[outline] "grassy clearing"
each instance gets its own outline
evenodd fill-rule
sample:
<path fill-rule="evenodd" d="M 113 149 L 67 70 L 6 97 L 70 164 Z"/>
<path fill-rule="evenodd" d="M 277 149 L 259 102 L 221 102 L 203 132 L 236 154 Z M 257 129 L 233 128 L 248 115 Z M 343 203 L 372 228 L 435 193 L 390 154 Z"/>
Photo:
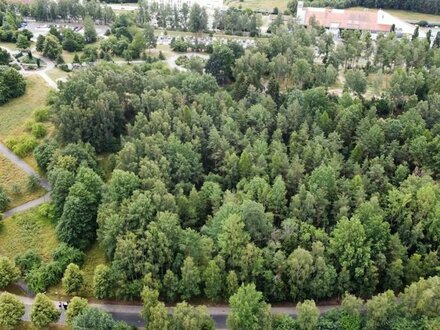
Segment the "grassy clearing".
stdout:
<path fill-rule="evenodd" d="M 96 241 L 91 248 L 87 251 L 85 261 L 82 269 L 84 273 L 84 284 L 83 288 L 80 293 L 80 296 L 91 298 L 93 297 L 93 281 L 94 271 L 97 265 L 102 264 L 106 264 L 107 262 L 104 252 Z M 63 289 L 61 282 L 58 285 L 48 288 L 47 294 L 53 299 L 57 299 L 60 297 L 64 298 L 68 298 Z"/>
<path fill-rule="evenodd" d="M 396 17 L 409 22 L 416 23 L 422 20 L 425 20 L 432 24 L 440 24 L 440 15 L 435 15 L 415 12 L 402 10 L 385 9 L 385 11 Z M 357 10 L 376 11 L 376 9 L 372 9 L 361 7 L 355 7 L 347 9 L 350 10 Z"/>
<path fill-rule="evenodd" d="M 45 105 L 47 95 L 50 89 L 50 88 L 40 76 L 36 75 L 31 75 L 26 78 L 27 84 L 26 93 L 21 97 L 12 100 L 0 107 L 0 140 L 4 140 L 8 136 L 17 136 L 23 133 L 25 128 L 24 125 L 26 121 L 30 118 L 33 111 L 42 107 Z"/>
<path fill-rule="evenodd" d="M 267 10 L 271 10 L 276 7 L 280 10 L 284 11 L 288 8 L 287 7 L 288 0 L 245 0 L 243 1 L 232 0 L 228 1 L 225 1 L 225 4 L 230 7 L 237 7 L 241 6 L 243 8 L 249 8 L 253 10 L 258 9 Z"/>
<path fill-rule="evenodd" d="M 47 75 L 54 81 L 56 82 L 59 79 L 66 79 L 69 75 L 69 73 L 61 70 L 57 68 L 54 68 L 49 71 L 47 71 Z"/>
<path fill-rule="evenodd" d="M 59 243 L 56 236 L 54 224 L 48 219 L 39 215 L 37 210 L 34 209 L 27 212 L 3 220 L 0 226 L 0 255 L 13 259 L 18 255 L 25 252 L 30 249 L 33 249 L 39 253 L 45 261 L 50 261 L 52 253 Z M 88 297 L 92 296 L 93 275 L 96 266 L 100 264 L 106 264 L 107 262 L 104 252 L 97 242 L 87 251 L 84 265 L 82 267 L 85 277 L 85 284 L 81 295 Z M 61 282 L 57 285 L 48 289 L 48 293 L 53 299 L 57 298 L 58 292 L 61 296 L 65 296 L 62 287 Z M 15 292 L 17 288 L 10 288 Z"/>
<path fill-rule="evenodd" d="M 48 326 L 47 330 L 68 330 L 72 328 L 66 325 L 54 324 L 52 324 Z M 19 327 L 19 329 L 24 330 L 38 330 L 29 322 L 22 322 Z"/>
<path fill-rule="evenodd" d="M 47 261 L 51 259 L 52 252 L 58 244 L 53 223 L 48 219 L 39 215 L 34 208 L 33 210 L 28 211 L 3 220 L 0 229 L 0 255 L 3 255 L 13 259 L 18 255 L 25 252 L 30 249 L 33 249 L 39 253 L 43 259 Z"/>
<path fill-rule="evenodd" d="M 100 247 L 98 243 L 95 243 L 90 249 L 87 253 L 85 262 L 82 269 L 84 271 L 85 285 L 83 289 L 83 294 L 88 297 L 91 297 L 93 294 L 93 281 L 94 271 L 97 265 L 102 264 L 106 264 L 107 262 L 104 252 Z"/>
<path fill-rule="evenodd" d="M 27 186 L 28 180 L 28 175 L 15 165 L 6 158 L 0 155 L 0 185 L 4 187 L 8 196 L 11 200 L 7 208 L 10 209 L 27 202 L 33 200 L 42 196 L 46 193 L 44 189 L 40 188 L 40 189 L 33 191 L 29 191 Z"/>
<path fill-rule="evenodd" d="M 17 48 L 15 43 L 5 42 L 0 42 L 0 47 L 2 47 L 2 46 L 7 48 L 13 51 L 19 51 L 19 49 Z M 34 45 L 34 42 L 31 42 L 30 50 L 31 49 L 32 49 Z"/>

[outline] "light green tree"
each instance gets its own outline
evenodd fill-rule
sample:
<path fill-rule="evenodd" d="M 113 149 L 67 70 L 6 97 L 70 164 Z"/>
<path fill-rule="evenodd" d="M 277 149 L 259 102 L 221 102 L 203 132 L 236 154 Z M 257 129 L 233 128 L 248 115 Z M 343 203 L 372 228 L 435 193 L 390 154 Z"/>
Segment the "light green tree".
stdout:
<path fill-rule="evenodd" d="M 168 312 L 166 306 L 161 302 L 160 302 L 155 306 L 150 308 L 150 314 L 149 319 L 147 325 L 147 330 L 157 330 L 155 329 L 167 330 L 169 327 L 169 321 Z"/>
<path fill-rule="evenodd" d="M 320 314 L 319 310 L 316 306 L 315 302 L 312 300 L 305 300 L 305 301 L 297 305 L 298 313 L 297 319 L 300 330 L 316 330 L 318 323 Z"/>
<path fill-rule="evenodd" d="M 251 330 L 267 330 L 271 329 L 271 314 L 270 305 L 266 303 L 263 298 L 263 294 L 261 292 L 257 291 L 254 284 L 250 284 L 246 285 L 242 285 L 235 294 L 230 297 L 229 301 L 231 310 L 227 320 L 228 329 L 235 330 L 240 330 L 244 329 Z"/>
<path fill-rule="evenodd" d="M 207 298 L 213 301 L 217 300 L 220 296 L 222 291 L 222 285 L 223 281 L 222 276 L 222 272 L 220 268 L 214 260 L 211 260 L 208 264 L 203 273 L 204 284 L 205 284 L 204 292 Z"/>
<path fill-rule="evenodd" d="M 69 264 L 66 269 L 64 273 L 64 275 L 62 279 L 62 284 L 64 289 L 67 294 L 76 293 L 80 291 L 84 284 L 84 272 L 80 270 L 79 266 L 75 264 Z"/>
<path fill-rule="evenodd" d="M 180 291 L 182 300 L 187 300 L 200 294 L 200 284 L 201 280 L 200 271 L 197 265 L 196 266 L 192 257 L 187 257 L 184 261 L 182 268 L 181 266 L 181 270 Z"/>
<path fill-rule="evenodd" d="M 4 288 L 8 285 L 18 280 L 20 276 L 20 270 L 16 267 L 15 263 L 8 258 L 3 256 L 0 256 L 0 289 Z"/>
<path fill-rule="evenodd" d="M 49 324 L 56 322 L 59 319 L 61 312 L 55 307 L 54 302 L 45 295 L 41 293 L 38 293 L 34 301 L 31 309 L 30 318 L 33 325 L 38 329 L 46 329 Z"/>
<path fill-rule="evenodd" d="M 88 300 L 80 297 L 73 297 L 70 301 L 66 314 L 66 318 L 67 324 L 71 325 L 75 317 L 81 313 L 88 307 Z"/>
<path fill-rule="evenodd" d="M 9 293 L 5 292 L 0 295 L 0 327 L 3 329 L 13 329 L 19 325 L 23 316 L 25 313 L 25 305 L 15 296 Z"/>

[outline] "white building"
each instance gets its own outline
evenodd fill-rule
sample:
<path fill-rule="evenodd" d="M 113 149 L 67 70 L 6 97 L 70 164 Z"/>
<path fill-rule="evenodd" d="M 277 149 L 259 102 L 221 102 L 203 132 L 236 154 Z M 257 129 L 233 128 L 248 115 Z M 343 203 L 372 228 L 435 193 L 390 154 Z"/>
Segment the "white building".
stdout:
<path fill-rule="evenodd" d="M 305 7 L 303 1 L 298 2 L 297 17 L 298 23 L 307 27 L 313 21 L 335 33 L 339 33 L 339 29 L 343 29 L 369 31 L 373 33 L 384 32 L 390 32 L 393 26 L 396 32 L 403 35 L 409 35 L 414 32 L 415 26 L 390 14 L 383 10 L 367 9 L 339 9 L 327 8 Z"/>
<path fill-rule="evenodd" d="M 157 0 L 154 2 L 156 2 L 160 5 L 166 6 L 167 5 L 174 7 L 181 8 L 181 6 L 185 3 L 187 3 L 190 7 L 194 4 L 196 3 L 200 5 L 202 7 L 204 7 L 208 9 L 220 9 L 224 7 L 223 2 L 223 0 Z"/>

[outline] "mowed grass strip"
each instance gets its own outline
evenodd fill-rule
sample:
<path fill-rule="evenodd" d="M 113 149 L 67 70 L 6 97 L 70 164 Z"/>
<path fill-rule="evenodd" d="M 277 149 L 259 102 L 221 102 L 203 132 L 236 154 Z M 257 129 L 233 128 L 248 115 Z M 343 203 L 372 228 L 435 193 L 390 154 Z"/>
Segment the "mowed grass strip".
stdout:
<path fill-rule="evenodd" d="M 26 76 L 27 85 L 26 92 L 23 96 L 12 100 L 1 106 L 0 107 L 0 141 L 3 141 L 7 137 L 20 135 L 24 130 L 24 125 L 27 120 L 30 119 L 34 110 L 44 107 L 46 103 L 46 99 L 50 88 L 46 83 L 43 78 L 37 75 Z"/>
<path fill-rule="evenodd" d="M 55 233 L 54 224 L 48 219 L 38 214 L 36 209 L 31 210 L 5 219 L 0 222 L 0 255 L 6 256 L 12 259 L 28 250 L 33 249 L 46 261 L 51 260 L 52 253 L 58 244 L 58 240 Z"/>
<path fill-rule="evenodd" d="M 276 6 L 279 10 L 283 11 L 287 9 L 287 6 L 288 0 L 248 0 L 241 1 L 235 0 L 226 0 L 224 4 L 230 7 L 238 7 L 241 5 L 242 8 L 249 8 L 253 10 L 258 9 L 269 10 L 273 10 Z"/>
<path fill-rule="evenodd" d="M 30 191 L 28 188 L 28 183 L 29 177 L 26 173 L 16 166 L 6 158 L 0 154 L 0 185 L 5 189 L 8 196 L 11 200 L 7 208 L 10 209 L 27 202 L 38 198 L 44 195 L 46 192 L 42 187 L 34 191 Z"/>

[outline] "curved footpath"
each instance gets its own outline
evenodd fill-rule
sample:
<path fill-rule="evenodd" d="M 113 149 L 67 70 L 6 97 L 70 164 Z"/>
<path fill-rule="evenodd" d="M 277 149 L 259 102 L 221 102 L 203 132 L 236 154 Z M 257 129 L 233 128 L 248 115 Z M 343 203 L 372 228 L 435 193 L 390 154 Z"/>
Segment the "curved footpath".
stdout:
<path fill-rule="evenodd" d="M 7 158 L 11 162 L 22 170 L 29 175 L 33 175 L 39 178 L 40 184 L 48 193 L 44 196 L 21 205 L 7 211 L 3 213 L 3 218 L 9 217 L 17 213 L 33 208 L 42 204 L 50 200 L 50 196 L 51 186 L 49 182 L 45 179 L 40 176 L 37 172 L 24 161 L 17 156 L 3 144 L 0 141 L 0 154 Z"/>
<path fill-rule="evenodd" d="M 101 304 L 95 304 L 93 303 L 89 306 L 99 308 L 108 312 L 112 315 L 115 320 L 120 321 L 124 321 L 131 325 L 138 327 L 144 327 L 146 323 L 141 317 L 140 313 L 141 313 L 142 306 L 136 305 L 123 305 Z M 230 311 L 229 306 L 207 306 L 208 310 L 216 325 L 216 329 L 226 329 L 226 324 L 227 316 Z M 283 313 L 288 314 L 294 318 L 297 314 L 297 308 L 293 305 L 289 307 L 272 307 L 272 314 L 279 314 Z M 34 299 L 32 298 L 21 296 L 17 296 L 25 305 L 25 314 L 22 320 L 30 321 L 30 311 Z M 339 306 L 337 305 L 326 305 L 322 306 L 317 306 L 321 313 L 324 313 Z M 66 317 L 64 309 L 62 310 L 60 319 L 59 319 L 58 324 L 65 324 Z M 53 301 L 54 305 L 58 308 L 60 302 Z M 173 307 L 168 307 L 169 313 L 173 313 Z"/>

